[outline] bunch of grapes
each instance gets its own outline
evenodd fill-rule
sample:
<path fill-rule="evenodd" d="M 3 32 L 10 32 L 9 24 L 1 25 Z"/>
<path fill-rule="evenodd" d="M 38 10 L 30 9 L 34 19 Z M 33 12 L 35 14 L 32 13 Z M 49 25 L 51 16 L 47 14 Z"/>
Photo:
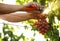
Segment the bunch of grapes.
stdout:
<path fill-rule="evenodd" d="M 37 20 L 33 25 L 37 27 L 39 32 L 40 33 L 44 35 L 49 29 L 50 25 L 49 27 L 49 24 L 46 19 L 48 15 L 46 14 L 42 14 L 41 17 L 37 18 Z"/>

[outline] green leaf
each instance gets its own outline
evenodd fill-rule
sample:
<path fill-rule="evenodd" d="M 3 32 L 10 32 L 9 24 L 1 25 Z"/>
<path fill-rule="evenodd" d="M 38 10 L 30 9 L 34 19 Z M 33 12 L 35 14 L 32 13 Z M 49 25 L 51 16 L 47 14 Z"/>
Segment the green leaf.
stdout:
<path fill-rule="evenodd" d="M 45 5 L 46 0 L 40 0 L 40 4 L 42 5 Z"/>
<path fill-rule="evenodd" d="M 34 41 L 36 39 L 32 38 L 31 41 Z"/>
<path fill-rule="evenodd" d="M 1 32 L 0 34 L 0 39 L 1 37 Z"/>
<path fill-rule="evenodd" d="M 23 27 L 27 30 L 28 30 L 28 27 L 26 26 Z"/>
<path fill-rule="evenodd" d="M 24 1 L 18 0 L 16 0 L 16 3 L 23 5 L 24 3 Z"/>
<path fill-rule="evenodd" d="M 8 37 L 5 37 L 1 40 L 5 41 L 8 41 Z"/>
<path fill-rule="evenodd" d="M 10 31 L 5 32 L 11 37 L 13 37 L 13 33 Z"/>
<path fill-rule="evenodd" d="M 32 25 L 32 29 L 30 29 L 35 31 L 38 30 L 37 27 L 36 27 Z"/>
<path fill-rule="evenodd" d="M 54 13 L 53 11 L 48 14 L 49 22 L 52 26 L 53 22 L 54 24 L 55 22 L 54 16 L 55 18 Z"/>
<path fill-rule="evenodd" d="M 33 2 L 37 2 L 37 0 L 33 0 Z"/>
<path fill-rule="evenodd" d="M 20 37 L 24 39 L 25 37 L 23 34 L 23 32 Z"/>

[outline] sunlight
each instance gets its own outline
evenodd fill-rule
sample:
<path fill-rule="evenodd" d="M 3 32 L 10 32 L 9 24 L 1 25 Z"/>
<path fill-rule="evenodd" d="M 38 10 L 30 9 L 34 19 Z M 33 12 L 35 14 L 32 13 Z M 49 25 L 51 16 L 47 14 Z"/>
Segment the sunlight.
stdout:
<path fill-rule="evenodd" d="M 44 8 L 43 14 L 47 14 L 51 11 L 52 7 L 52 5 L 53 4 L 49 3 L 47 8 L 45 10 Z"/>
<path fill-rule="evenodd" d="M 43 14 L 48 14 L 49 10 L 50 12 L 49 8 L 46 8 L 43 12 Z"/>

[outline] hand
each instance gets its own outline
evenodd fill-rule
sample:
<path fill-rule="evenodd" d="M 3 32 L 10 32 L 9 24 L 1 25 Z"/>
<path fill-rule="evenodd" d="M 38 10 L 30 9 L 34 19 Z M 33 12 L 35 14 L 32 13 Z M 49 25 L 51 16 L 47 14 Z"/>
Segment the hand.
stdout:
<path fill-rule="evenodd" d="M 44 7 L 40 4 L 36 2 L 31 2 L 27 4 L 26 3 L 24 10 L 33 11 L 36 13 L 36 11 L 40 11 L 39 12 L 43 11 Z"/>

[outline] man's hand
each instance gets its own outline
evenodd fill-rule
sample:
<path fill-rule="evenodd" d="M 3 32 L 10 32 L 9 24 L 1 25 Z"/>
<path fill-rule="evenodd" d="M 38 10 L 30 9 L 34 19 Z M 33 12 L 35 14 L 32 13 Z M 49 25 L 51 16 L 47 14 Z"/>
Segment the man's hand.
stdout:
<path fill-rule="evenodd" d="M 36 2 L 31 2 L 29 3 L 23 6 L 25 7 L 22 9 L 29 11 L 29 12 L 34 11 L 31 13 L 35 12 L 35 13 L 39 11 L 40 12 L 42 12 L 44 8 L 42 5 Z"/>

